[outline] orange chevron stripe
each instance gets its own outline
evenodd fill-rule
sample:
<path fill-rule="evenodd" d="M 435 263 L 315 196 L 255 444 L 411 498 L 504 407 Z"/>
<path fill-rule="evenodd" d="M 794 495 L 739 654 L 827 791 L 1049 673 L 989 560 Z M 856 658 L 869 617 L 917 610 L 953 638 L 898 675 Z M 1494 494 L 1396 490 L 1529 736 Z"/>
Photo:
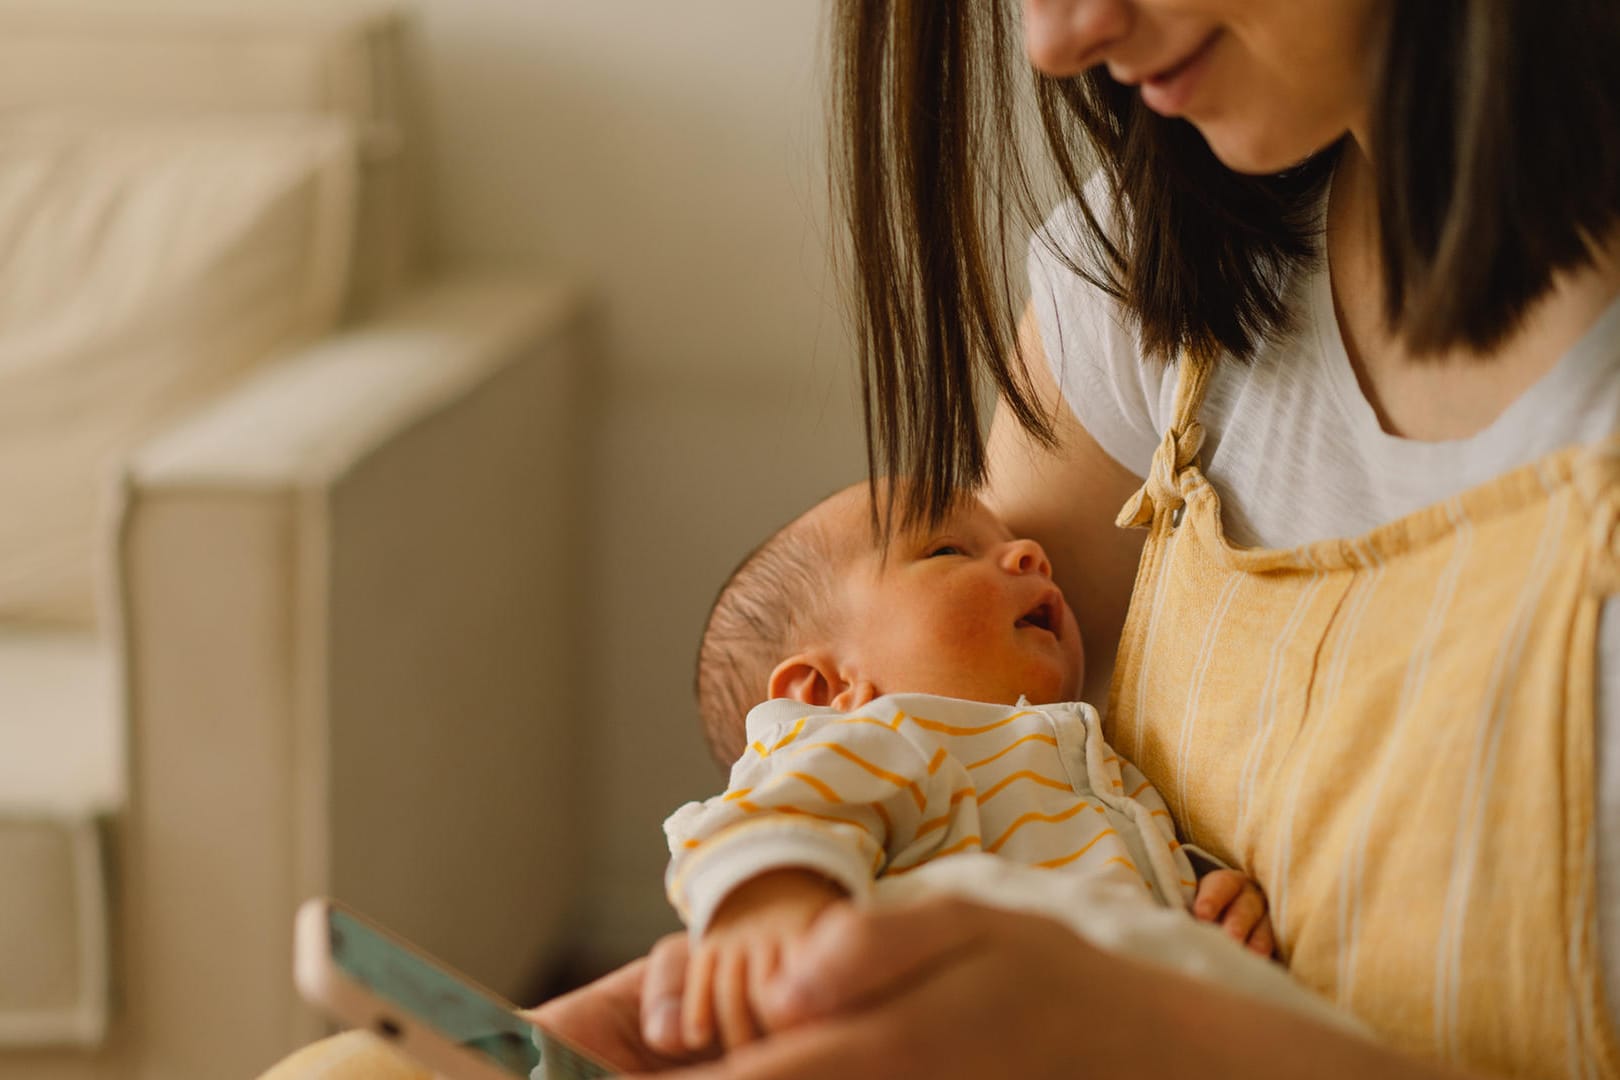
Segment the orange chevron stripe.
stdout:
<path fill-rule="evenodd" d="M 936 859 L 951 855 L 980 844 L 980 837 L 976 835 L 969 835 L 950 847 L 933 853 L 916 863 L 901 868 L 889 868 L 888 876 L 900 875 L 911 871 Z"/>
<path fill-rule="evenodd" d="M 1104 865 L 1118 863 L 1140 876 L 1140 872 L 1129 859 L 1122 856 L 1116 856 L 1106 861 Z"/>
<path fill-rule="evenodd" d="M 915 837 L 920 837 L 948 823 L 952 814 L 948 811 L 947 813 L 925 821 L 918 826 Z M 952 809 L 963 799 L 975 795 L 975 790 L 971 785 L 953 793 L 949 804 Z"/>
<path fill-rule="evenodd" d="M 866 825 L 859 821 L 814 812 L 791 806 L 772 807 L 772 811 L 793 816 L 803 816 L 831 823 L 851 825 L 870 835 L 870 831 Z"/>
<path fill-rule="evenodd" d="M 1039 868 L 1054 868 L 1066 865 L 1084 856 L 1088 851 L 1105 837 L 1111 835 L 1118 835 L 1113 828 L 1105 829 L 1079 849 L 1067 855 L 1033 864 Z"/>
<path fill-rule="evenodd" d="M 1072 791 L 1070 785 L 1064 781 L 1055 780 L 1029 770 L 1023 770 L 1008 775 L 984 792 L 979 801 L 982 805 L 1011 784 L 1020 779 L 1028 779 L 1045 786 L 1064 791 Z"/>
<path fill-rule="evenodd" d="M 1022 737 L 1014 741 L 1000 751 L 984 759 L 967 765 L 966 768 L 971 770 L 993 762 L 1011 751 L 1021 744 L 1033 741 L 1043 742 L 1052 746 L 1057 747 L 1057 741 L 1054 736 L 1040 733 L 1034 733 Z"/>
<path fill-rule="evenodd" d="M 839 804 L 844 801 L 829 785 L 812 775 L 807 773 L 794 771 L 781 774 L 782 776 L 797 779 L 809 786 L 830 803 Z"/>
<path fill-rule="evenodd" d="M 969 835 L 950 847 L 934 853 L 932 858 L 938 858 L 954 854 L 969 848 L 978 846 L 981 841 L 979 835 Z"/>
<path fill-rule="evenodd" d="M 832 721 L 833 724 L 868 724 L 892 731 L 898 730 L 900 722 L 904 717 L 903 713 L 897 715 L 891 722 L 884 722 L 868 717 L 845 717 Z"/>
<path fill-rule="evenodd" d="M 791 806 L 760 807 L 750 802 L 740 802 L 739 804 L 747 813 L 776 813 L 792 816 L 801 816 L 836 824 L 854 826 L 870 836 L 870 828 L 864 823 L 857 820 L 814 812 Z"/>
<path fill-rule="evenodd" d="M 947 753 L 943 748 L 939 748 L 928 766 L 927 772 L 930 776 L 934 775 L 940 766 L 947 759 Z"/>
<path fill-rule="evenodd" d="M 808 717 L 800 717 L 788 734 L 771 746 L 766 756 L 793 742 L 802 732 Z"/>
<path fill-rule="evenodd" d="M 1144 791 L 1152 787 L 1151 782 L 1145 781 L 1129 794 L 1127 797 L 1134 798 L 1141 794 Z"/>
<path fill-rule="evenodd" d="M 685 882 L 695 864 L 689 861 L 668 885 L 668 891 L 681 917 L 686 920 L 688 907 L 684 895 Z M 688 850 L 718 842 L 725 842 L 736 830 L 749 828 L 754 823 L 747 821 L 730 823 L 706 838 L 685 840 L 684 845 Z M 815 814 L 788 808 L 779 808 L 778 812 L 816 818 L 832 823 L 852 826 L 860 830 L 868 841 L 878 848 L 878 858 L 883 856 L 881 844 L 877 844 L 870 834 L 870 830 L 861 822 Z M 751 813 L 761 811 L 758 806 L 739 800 L 739 806 Z"/>
<path fill-rule="evenodd" d="M 885 831 L 885 835 L 892 836 L 894 831 L 894 827 L 891 818 L 881 802 L 872 802 L 869 805 L 879 819 Z"/>
<path fill-rule="evenodd" d="M 916 783 L 902 776 L 873 764 L 847 748 L 833 742 L 819 742 L 800 745 L 793 753 L 801 753 L 814 749 L 828 749 L 850 761 L 873 775 L 886 780 L 908 791 L 916 803 L 919 810 L 923 809 L 926 803 L 926 798 Z"/>
<path fill-rule="evenodd" d="M 1036 812 L 1029 812 L 1019 817 L 995 842 L 985 849 L 993 853 L 999 850 L 1013 834 L 1026 824 L 1036 821 L 1055 823 L 1069 819 L 1092 804 L 1080 800 L 1068 810 L 1052 815 Z"/>
<path fill-rule="evenodd" d="M 727 792 L 722 799 L 723 802 L 735 801 L 744 798 L 752 792 L 753 788 L 744 788 Z"/>
<path fill-rule="evenodd" d="M 1033 715 L 1033 710 L 1024 710 L 987 725 L 972 727 L 957 726 L 914 716 L 907 717 L 915 724 L 926 729 L 946 734 L 960 736 L 974 735 L 995 730 L 1024 717 Z"/>

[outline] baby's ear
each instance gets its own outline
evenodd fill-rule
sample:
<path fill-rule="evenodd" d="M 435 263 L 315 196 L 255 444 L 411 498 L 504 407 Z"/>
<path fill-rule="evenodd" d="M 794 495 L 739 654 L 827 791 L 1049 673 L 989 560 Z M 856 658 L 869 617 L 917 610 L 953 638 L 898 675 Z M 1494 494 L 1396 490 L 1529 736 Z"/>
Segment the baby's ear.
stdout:
<path fill-rule="evenodd" d="M 768 692 L 771 698 L 790 698 L 807 705 L 826 706 L 847 689 L 847 685 L 834 658 L 821 649 L 798 653 L 783 661 L 772 671 L 768 685 Z"/>

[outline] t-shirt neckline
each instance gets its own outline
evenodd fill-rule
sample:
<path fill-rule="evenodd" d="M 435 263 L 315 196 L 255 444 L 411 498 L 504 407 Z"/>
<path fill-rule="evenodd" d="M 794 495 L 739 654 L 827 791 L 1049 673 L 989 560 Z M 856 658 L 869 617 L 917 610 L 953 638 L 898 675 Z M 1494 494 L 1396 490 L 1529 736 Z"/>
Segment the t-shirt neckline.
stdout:
<path fill-rule="evenodd" d="M 1326 366 L 1329 388 L 1358 443 L 1366 450 L 1393 462 L 1411 463 L 1415 459 L 1476 459 L 1505 444 L 1523 445 L 1527 432 L 1534 431 L 1537 419 L 1559 412 L 1550 406 L 1569 399 L 1570 383 L 1582 388 L 1611 373 L 1620 349 L 1620 295 L 1613 299 L 1583 335 L 1549 369 L 1514 400 L 1492 422 L 1470 436 L 1448 440 L 1418 440 L 1385 432 L 1357 379 L 1343 339 L 1333 301 L 1331 275 L 1324 257 L 1312 276 L 1309 301 L 1319 352 Z M 1544 447 L 1549 452 L 1568 440 Z"/>

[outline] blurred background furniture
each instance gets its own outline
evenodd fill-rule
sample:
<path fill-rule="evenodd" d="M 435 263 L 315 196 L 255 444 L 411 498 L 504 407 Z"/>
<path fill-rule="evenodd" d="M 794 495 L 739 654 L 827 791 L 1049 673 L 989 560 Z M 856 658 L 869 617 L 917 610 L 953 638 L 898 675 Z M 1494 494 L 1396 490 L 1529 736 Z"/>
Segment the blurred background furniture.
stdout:
<path fill-rule="evenodd" d="M 402 20 L 390 8 L 4 4 L 0 17 L 0 1079 L 252 1076 L 323 1027 L 297 1000 L 289 976 L 292 912 L 303 896 L 324 892 L 347 900 L 505 993 L 522 996 L 566 948 L 580 847 L 571 794 L 578 691 L 579 419 L 591 355 L 586 306 L 573 284 L 523 269 L 440 264 L 425 237 L 421 138 L 412 121 Z"/>

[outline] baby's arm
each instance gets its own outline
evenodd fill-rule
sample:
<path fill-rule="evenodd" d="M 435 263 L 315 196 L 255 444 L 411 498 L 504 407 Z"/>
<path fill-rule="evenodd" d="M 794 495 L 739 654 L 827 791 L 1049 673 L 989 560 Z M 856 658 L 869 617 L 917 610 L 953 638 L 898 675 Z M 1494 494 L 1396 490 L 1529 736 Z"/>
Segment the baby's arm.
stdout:
<path fill-rule="evenodd" d="M 1257 884 L 1241 872 L 1216 865 L 1206 857 L 1188 859 L 1198 876 L 1188 908 L 1198 920 L 1218 924 L 1227 935 L 1256 953 L 1269 958 L 1275 952 L 1275 937 L 1269 917 L 1267 899 Z M 1173 846 L 1180 847 L 1168 807 L 1158 792 L 1133 764 L 1120 757 L 1121 775 L 1127 794 L 1148 809 L 1151 820 Z"/>
<path fill-rule="evenodd" d="M 729 1047 L 758 1033 L 749 999 L 771 978 L 784 945 L 835 900 L 868 896 L 875 875 L 894 859 L 918 858 L 923 847 L 957 841 L 951 793 L 966 782 L 959 765 L 930 769 L 930 760 L 888 723 L 834 714 L 814 714 L 764 733 L 733 770 L 730 789 L 722 796 L 683 807 L 665 823 L 672 859 L 667 878 L 669 897 L 695 936 L 681 1018 L 683 1039 L 695 1050 L 716 1036 Z M 928 822 L 923 842 L 917 833 Z"/>
<path fill-rule="evenodd" d="M 815 872 L 796 868 L 775 869 L 749 880 L 730 893 L 717 909 L 700 943 L 691 950 L 682 1004 L 682 1038 L 690 1050 L 707 1048 L 716 1038 L 729 1049 L 764 1034 L 754 1017 L 761 1015 L 760 995 L 777 971 L 790 940 L 803 933 L 829 905 L 846 897 L 845 890 Z"/>

